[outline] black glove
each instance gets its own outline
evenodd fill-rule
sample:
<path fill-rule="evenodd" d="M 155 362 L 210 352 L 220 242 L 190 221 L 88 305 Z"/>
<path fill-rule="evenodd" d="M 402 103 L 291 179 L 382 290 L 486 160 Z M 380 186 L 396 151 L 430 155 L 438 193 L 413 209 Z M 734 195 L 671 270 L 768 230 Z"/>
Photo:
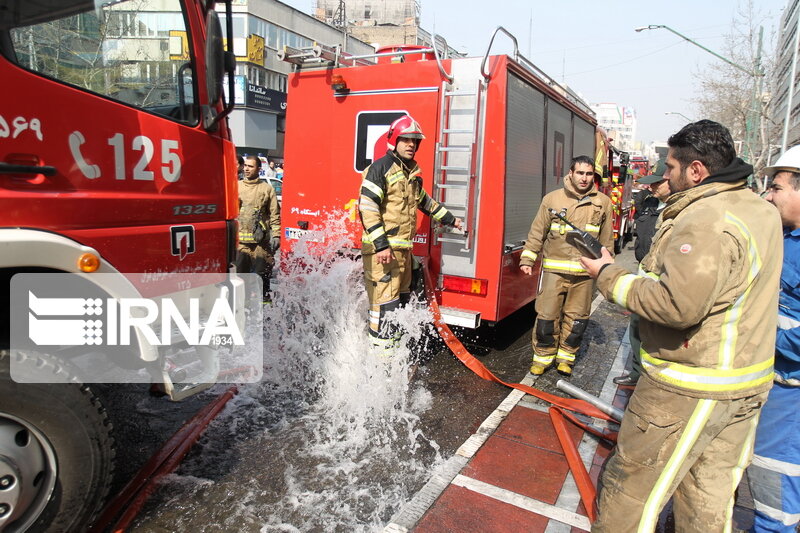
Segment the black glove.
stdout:
<path fill-rule="evenodd" d="M 280 237 L 274 235 L 271 239 L 271 250 L 273 254 L 278 251 L 280 244 Z"/>

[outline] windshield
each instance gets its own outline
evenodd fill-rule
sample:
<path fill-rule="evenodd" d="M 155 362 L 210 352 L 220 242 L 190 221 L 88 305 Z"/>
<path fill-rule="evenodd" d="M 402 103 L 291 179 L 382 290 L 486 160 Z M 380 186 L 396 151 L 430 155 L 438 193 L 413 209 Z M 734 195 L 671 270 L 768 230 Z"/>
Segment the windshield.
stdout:
<path fill-rule="evenodd" d="M 12 49 L 9 57 L 22 67 L 70 85 L 186 122 L 194 122 L 196 118 L 191 47 L 180 0 L 132 0 L 100 3 L 96 9 L 94 2 L 53 1 L 11 2 L 11 14 L 0 15 L 0 25 L 10 33 Z"/>

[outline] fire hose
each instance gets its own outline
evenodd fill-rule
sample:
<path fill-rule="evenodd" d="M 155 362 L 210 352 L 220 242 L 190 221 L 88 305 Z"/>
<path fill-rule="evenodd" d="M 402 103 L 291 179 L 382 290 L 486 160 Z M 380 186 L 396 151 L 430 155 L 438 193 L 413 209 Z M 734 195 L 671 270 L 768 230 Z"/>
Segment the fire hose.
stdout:
<path fill-rule="evenodd" d="M 89 531 L 89 533 L 100 533 L 109 529 L 115 533 L 122 533 L 128 528 L 139 512 L 149 496 L 155 491 L 159 480 L 176 469 L 208 425 L 219 413 L 226 404 L 238 391 L 236 386 L 232 386 L 214 400 L 205 406 L 188 421 L 153 455 L 137 474 L 104 509 Z"/>
<path fill-rule="evenodd" d="M 507 383 L 499 379 L 468 351 L 464 345 L 453 334 L 448 325 L 444 323 L 436 297 L 431 275 L 424 261 L 422 265 L 425 282 L 425 290 L 429 305 L 434 317 L 434 323 L 441 338 L 459 361 L 484 380 L 492 381 L 524 392 L 551 404 L 549 415 L 571 472 L 574 478 L 589 519 L 593 522 L 597 518 L 596 497 L 596 489 L 578 452 L 577 446 L 568 433 L 565 419 L 596 436 L 616 444 L 617 433 L 585 423 L 577 418 L 575 413 L 606 421 L 620 422 L 619 413 L 608 414 L 586 400 L 563 398 L 523 384 Z"/>

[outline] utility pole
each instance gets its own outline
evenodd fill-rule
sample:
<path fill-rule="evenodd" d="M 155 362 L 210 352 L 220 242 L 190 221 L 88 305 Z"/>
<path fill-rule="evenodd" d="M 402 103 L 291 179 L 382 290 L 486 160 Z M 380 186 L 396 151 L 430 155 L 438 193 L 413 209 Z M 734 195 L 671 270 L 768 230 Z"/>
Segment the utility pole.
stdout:
<path fill-rule="evenodd" d="M 340 28 L 342 32 L 342 52 L 345 52 L 347 48 L 347 26 L 346 7 L 345 0 L 339 0 L 339 6 L 334 14 L 333 21 L 333 25 Z"/>

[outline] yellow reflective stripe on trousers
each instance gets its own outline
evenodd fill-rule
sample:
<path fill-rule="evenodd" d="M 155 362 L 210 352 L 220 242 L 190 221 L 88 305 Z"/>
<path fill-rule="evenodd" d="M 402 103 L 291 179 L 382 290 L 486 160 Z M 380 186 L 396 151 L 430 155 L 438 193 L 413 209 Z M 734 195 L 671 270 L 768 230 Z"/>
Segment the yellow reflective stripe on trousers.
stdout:
<path fill-rule="evenodd" d="M 543 263 L 543 268 L 547 270 L 556 270 L 580 273 L 586 272 L 579 262 L 573 261 L 564 261 L 544 258 Z"/>
<path fill-rule="evenodd" d="M 614 302 L 623 307 L 627 307 L 627 299 L 629 291 L 633 283 L 639 276 L 632 274 L 625 274 L 619 277 L 614 285 L 612 292 L 612 298 Z"/>
<path fill-rule="evenodd" d="M 687 389 L 700 392 L 724 392 L 748 389 L 772 381 L 773 377 L 773 360 L 769 359 L 760 363 L 743 368 L 733 369 L 728 369 L 693 367 L 659 359 L 649 354 L 641 348 L 641 359 L 642 365 L 649 376 L 657 381 Z"/>
<path fill-rule="evenodd" d="M 521 253 L 521 258 L 526 258 L 531 260 L 535 262 L 537 257 L 537 254 L 531 251 L 527 250 L 523 250 L 522 255 Z"/>
<path fill-rule="evenodd" d="M 559 349 L 557 353 L 557 358 L 572 362 L 574 362 L 576 357 L 576 354 L 568 352 L 562 349 Z"/>
<path fill-rule="evenodd" d="M 555 358 L 555 354 L 551 355 L 544 356 L 534 353 L 533 360 L 534 363 L 540 363 L 538 364 L 548 365 L 552 364 L 552 363 Z"/>
<path fill-rule="evenodd" d="M 367 180 L 362 181 L 362 187 L 366 188 L 372 192 L 377 195 L 380 200 L 384 200 L 383 199 L 385 195 L 383 190 L 378 185 Z"/>
<path fill-rule="evenodd" d="M 707 423 L 717 402 L 709 399 L 699 399 L 698 403 L 687 424 L 671 456 L 655 484 L 645 503 L 638 529 L 638 533 L 653 533 L 658 517 L 668 491 L 685 460 Z"/>
<path fill-rule="evenodd" d="M 761 261 L 756 244 L 745 223 L 729 212 L 725 212 L 725 221 L 738 229 L 748 244 L 748 256 L 750 263 L 750 269 L 748 273 L 748 283 L 747 288 L 744 292 L 726 311 L 721 330 L 721 340 L 719 348 L 719 367 L 725 369 L 732 367 L 736 350 L 736 343 L 738 339 L 738 327 L 745 303 L 750 293 L 753 281 L 761 268 Z"/>
<path fill-rule="evenodd" d="M 736 490 L 740 483 L 744 470 L 750 463 L 752 459 L 756 430 L 760 414 L 760 410 L 750 419 L 750 426 L 746 440 L 742 449 L 736 466 L 733 470 L 730 488 L 730 500 L 728 506 L 726 507 L 724 533 L 731 533 L 732 529 L 732 517 L 735 500 Z"/>

